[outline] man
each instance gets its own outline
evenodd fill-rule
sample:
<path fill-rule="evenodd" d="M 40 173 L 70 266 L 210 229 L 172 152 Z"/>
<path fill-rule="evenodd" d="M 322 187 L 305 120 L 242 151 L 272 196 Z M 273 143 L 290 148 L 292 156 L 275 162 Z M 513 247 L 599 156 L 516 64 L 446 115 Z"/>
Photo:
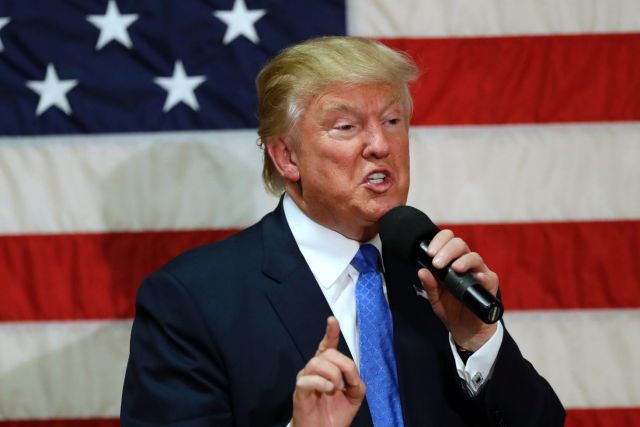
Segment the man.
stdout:
<path fill-rule="evenodd" d="M 260 138 L 266 153 L 263 174 L 268 190 L 283 196 L 278 207 L 258 223 L 229 239 L 184 253 L 145 280 L 139 291 L 122 404 L 122 426 L 287 425 L 302 426 L 461 426 L 465 425 L 562 426 L 565 412 L 551 388 L 522 357 L 515 343 L 500 324 L 485 325 L 442 288 L 425 268 L 420 271 L 387 253 L 379 260 L 378 220 L 391 208 L 405 204 L 409 186 L 408 131 L 412 105 L 407 85 L 418 75 L 414 64 L 405 56 L 371 40 L 347 37 L 326 37 L 291 47 L 274 58 L 258 75 Z M 454 270 L 471 272 L 494 295 L 498 289 L 498 278 L 464 242 L 446 230 L 436 235 L 427 248 L 437 269 L 453 261 Z M 417 295 L 413 286 L 419 280 L 429 298 Z"/>

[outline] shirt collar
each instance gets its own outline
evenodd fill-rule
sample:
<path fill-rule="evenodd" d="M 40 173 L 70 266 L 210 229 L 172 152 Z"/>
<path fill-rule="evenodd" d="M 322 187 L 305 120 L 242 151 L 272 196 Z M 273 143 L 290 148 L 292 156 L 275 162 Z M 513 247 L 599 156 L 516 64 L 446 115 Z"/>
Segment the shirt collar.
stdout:
<path fill-rule="evenodd" d="M 285 192 L 283 203 L 284 213 L 295 240 L 309 267 L 320 285 L 325 288 L 331 287 L 346 269 L 357 252 L 361 243 L 355 240 L 349 239 L 337 232 L 315 222 L 304 213 Z M 374 245 L 381 253 L 381 242 L 378 234 L 367 243 Z"/>

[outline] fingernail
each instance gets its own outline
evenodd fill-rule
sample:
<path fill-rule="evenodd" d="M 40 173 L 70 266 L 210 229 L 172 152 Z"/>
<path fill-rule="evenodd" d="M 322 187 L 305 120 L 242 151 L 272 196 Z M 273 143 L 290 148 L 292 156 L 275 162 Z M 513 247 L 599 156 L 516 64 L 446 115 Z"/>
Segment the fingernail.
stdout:
<path fill-rule="evenodd" d="M 439 268 L 443 266 L 443 259 L 441 256 L 437 256 L 439 257 L 434 258 L 433 263 L 434 266 Z"/>

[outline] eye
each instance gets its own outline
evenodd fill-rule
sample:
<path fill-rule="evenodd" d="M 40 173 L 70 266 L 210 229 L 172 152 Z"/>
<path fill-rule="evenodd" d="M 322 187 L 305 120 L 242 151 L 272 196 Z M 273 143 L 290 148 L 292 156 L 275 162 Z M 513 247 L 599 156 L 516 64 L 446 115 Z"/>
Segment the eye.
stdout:
<path fill-rule="evenodd" d="M 392 118 L 388 120 L 387 119 L 387 123 L 394 126 L 399 124 L 401 123 L 401 119 L 399 118 Z"/>
<path fill-rule="evenodd" d="M 330 136 L 340 139 L 341 138 L 350 138 L 357 134 L 359 128 L 358 124 L 352 121 L 346 121 L 342 120 L 335 123 L 330 127 L 328 131 Z"/>

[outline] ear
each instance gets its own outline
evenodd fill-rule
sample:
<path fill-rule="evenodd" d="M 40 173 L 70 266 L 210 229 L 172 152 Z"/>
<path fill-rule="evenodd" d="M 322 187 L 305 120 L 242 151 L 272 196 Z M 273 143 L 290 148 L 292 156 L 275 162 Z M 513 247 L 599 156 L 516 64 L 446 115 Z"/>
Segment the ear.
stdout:
<path fill-rule="evenodd" d="M 266 148 L 269 155 L 276 168 L 286 181 L 298 182 L 300 178 L 300 174 L 297 163 L 297 154 L 292 148 L 292 142 L 287 137 L 272 137 L 268 139 Z"/>

